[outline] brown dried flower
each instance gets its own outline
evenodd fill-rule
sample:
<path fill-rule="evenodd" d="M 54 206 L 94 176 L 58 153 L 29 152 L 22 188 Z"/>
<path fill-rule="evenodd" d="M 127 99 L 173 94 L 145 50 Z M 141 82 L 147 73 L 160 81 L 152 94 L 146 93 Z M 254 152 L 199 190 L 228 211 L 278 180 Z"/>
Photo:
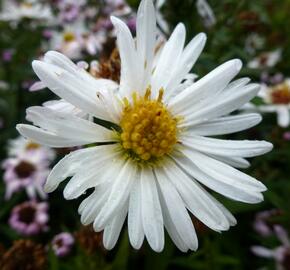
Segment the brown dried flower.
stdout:
<path fill-rule="evenodd" d="M 98 68 L 98 70 L 91 70 L 90 73 L 94 76 L 98 78 L 101 78 L 110 79 L 114 81 L 119 83 L 120 79 L 120 73 L 121 65 L 119 53 L 117 49 L 115 48 L 112 52 L 109 58 L 110 59 L 105 59 L 100 61 Z"/>
<path fill-rule="evenodd" d="M 81 247 L 86 252 L 91 255 L 95 253 L 96 251 L 97 250 L 101 251 L 105 253 L 105 250 L 102 243 L 103 234 L 102 233 L 98 233 L 93 230 L 92 226 L 82 226 L 79 231 L 78 230 L 75 234 L 75 238 L 78 243 Z"/>
<path fill-rule="evenodd" d="M 27 239 L 22 239 L 14 242 L 12 246 L 9 250 L 5 252 L 0 263 L 0 269 L 3 270 L 43 270 L 47 268 L 46 252 L 43 246 L 32 241 Z"/>

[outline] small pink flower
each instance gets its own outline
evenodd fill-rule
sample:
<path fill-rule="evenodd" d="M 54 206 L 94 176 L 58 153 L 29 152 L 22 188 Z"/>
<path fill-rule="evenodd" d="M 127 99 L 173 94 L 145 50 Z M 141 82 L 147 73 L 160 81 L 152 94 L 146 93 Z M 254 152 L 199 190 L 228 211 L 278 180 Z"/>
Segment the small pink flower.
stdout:
<path fill-rule="evenodd" d="M 56 256 L 61 257 L 67 256 L 70 252 L 74 243 L 74 239 L 72 235 L 71 234 L 66 232 L 61 232 L 63 233 L 58 234 L 53 238 L 52 243 L 52 248 L 56 255 Z"/>
<path fill-rule="evenodd" d="M 37 194 L 43 199 L 47 197 L 43 190 L 43 186 L 46 179 L 50 171 L 49 166 L 50 163 L 45 156 L 42 151 L 25 151 L 27 152 L 20 153 L 19 156 L 11 157 L 7 159 L 2 163 L 2 167 L 5 171 L 4 172 L 3 178 L 6 185 L 6 191 L 5 198 L 8 199 L 12 196 L 13 193 L 18 192 L 24 188 L 29 198 L 34 199 L 36 198 Z"/>
<path fill-rule="evenodd" d="M 271 210 L 263 211 L 256 214 L 253 226 L 256 232 L 260 234 L 260 235 L 264 237 L 269 236 L 273 234 L 273 226 L 276 224 L 272 223 L 271 224 L 271 219 L 282 214 L 281 210 L 277 209 L 273 209 Z"/>
<path fill-rule="evenodd" d="M 20 234 L 27 236 L 35 235 L 48 230 L 47 224 L 49 219 L 48 210 L 48 203 L 44 202 L 38 203 L 35 201 L 28 201 L 16 206 L 12 210 L 11 217 L 10 215 L 9 222 L 10 226 Z"/>
<path fill-rule="evenodd" d="M 276 263 L 276 269 L 281 270 L 288 270 L 290 265 L 290 240 L 287 233 L 285 229 L 279 225 L 275 225 L 274 227 L 274 231 L 277 237 L 283 245 L 276 247 L 278 248 L 271 249 L 261 246 L 253 246 L 250 250 L 257 256 L 270 259 L 274 259 Z"/>
<path fill-rule="evenodd" d="M 284 132 L 283 137 L 283 139 L 289 141 L 290 139 L 290 131 L 286 131 L 288 132 Z"/>

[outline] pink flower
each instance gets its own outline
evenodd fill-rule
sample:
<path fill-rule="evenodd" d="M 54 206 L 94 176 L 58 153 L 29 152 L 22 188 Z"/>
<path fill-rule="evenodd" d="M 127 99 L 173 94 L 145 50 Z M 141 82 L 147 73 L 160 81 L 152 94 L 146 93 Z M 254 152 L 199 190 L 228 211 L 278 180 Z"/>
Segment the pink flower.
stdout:
<path fill-rule="evenodd" d="M 35 201 L 27 201 L 13 208 L 9 221 L 10 226 L 20 234 L 27 236 L 34 235 L 44 232 L 48 230 L 47 224 L 49 219 L 48 210 L 48 203 L 44 202 L 38 203 Z"/>
<path fill-rule="evenodd" d="M 284 228 L 278 225 L 277 224 L 274 228 L 275 234 L 282 244 L 282 245 L 274 249 L 269 249 L 265 247 L 261 246 L 253 246 L 251 249 L 254 254 L 260 257 L 262 257 L 270 259 L 274 259 L 276 263 L 276 269 L 279 270 L 288 270 L 290 265 L 290 240 L 287 233 Z"/>
<path fill-rule="evenodd" d="M 7 159 L 3 161 L 2 167 L 5 171 L 3 177 L 4 181 L 6 185 L 6 191 L 5 198 L 8 199 L 12 196 L 13 193 L 18 192 L 23 189 L 25 189 L 28 197 L 32 199 L 36 198 L 37 194 L 43 199 L 47 196 L 43 190 L 43 185 L 49 173 L 49 162 L 46 158 L 41 151 L 27 151 L 22 153 L 18 156 L 12 157 Z"/>
<path fill-rule="evenodd" d="M 271 224 L 271 219 L 282 214 L 281 210 L 277 209 L 273 209 L 271 210 L 263 211 L 256 214 L 253 226 L 256 232 L 260 234 L 260 235 L 264 237 L 269 236 L 273 234 L 273 226 L 276 224 L 272 223 Z"/>
<path fill-rule="evenodd" d="M 56 255 L 56 256 L 61 257 L 63 257 L 69 254 L 71 250 L 74 243 L 74 239 L 72 235 L 71 234 L 66 232 L 61 232 L 63 233 L 58 234 L 53 238 L 52 243 L 52 248 Z"/>

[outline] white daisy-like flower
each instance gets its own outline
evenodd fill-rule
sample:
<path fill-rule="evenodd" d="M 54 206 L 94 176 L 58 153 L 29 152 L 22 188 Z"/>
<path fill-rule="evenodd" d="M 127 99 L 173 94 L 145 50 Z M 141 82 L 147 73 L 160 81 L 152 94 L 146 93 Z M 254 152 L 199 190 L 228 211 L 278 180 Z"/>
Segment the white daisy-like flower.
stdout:
<path fill-rule="evenodd" d="M 263 84 L 259 93 L 259 95 L 262 99 L 266 105 L 260 105 L 254 107 L 263 113 L 277 113 L 277 121 L 279 126 L 284 127 L 288 127 L 290 123 L 290 79 L 288 78 L 283 81 L 283 82 L 273 86 L 268 86 Z"/>
<path fill-rule="evenodd" d="M 262 53 L 258 56 L 253 59 L 248 63 L 248 67 L 250 68 L 257 69 L 274 67 L 281 59 L 282 52 L 280 48 L 276 50 L 270 52 L 266 52 Z"/>
<path fill-rule="evenodd" d="M 131 245 L 138 250 L 141 246 L 145 237 L 154 251 L 161 252 L 164 246 L 164 226 L 178 248 L 184 252 L 197 249 L 198 242 L 195 230 L 190 217 L 189 212 L 214 231 L 223 231 L 236 224 L 236 220 L 227 209 L 205 190 L 205 186 L 231 199 L 248 203 L 257 203 L 263 200 L 262 192 L 267 189 L 262 183 L 236 169 L 248 167 L 249 163 L 245 158 L 262 154 L 271 150 L 272 145 L 264 141 L 236 141 L 211 138 L 211 136 L 234 133 L 256 125 L 262 120 L 259 114 L 228 115 L 255 97 L 259 90 L 258 84 L 249 84 L 249 79 L 245 78 L 231 82 L 240 70 L 242 65 L 240 60 L 231 60 L 220 66 L 201 79 L 189 85 L 183 82 L 204 47 L 206 39 L 205 34 L 198 34 L 184 49 L 185 37 L 185 26 L 179 23 L 169 39 L 156 55 L 156 20 L 154 8 L 151 0 L 143 0 L 140 5 L 137 17 L 137 36 L 135 40 L 124 22 L 112 16 L 112 22 L 117 31 L 117 43 L 121 59 L 121 78 L 117 91 L 97 87 L 98 81 L 85 71 L 80 69 L 64 56 L 55 52 L 49 52 L 50 63 L 39 61 L 33 61 L 34 71 L 47 87 L 67 102 L 94 117 L 94 123 L 69 113 L 61 112 L 44 107 L 32 107 L 27 110 L 28 119 L 35 125 L 20 124 L 16 127 L 22 135 L 42 144 L 55 147 L 89 145 L 90 147 L 75 151 L 65 157 L 54 167 L 47 180 L 45 187 L 47 192 L 52 192 L 68 177 L 72 177 L 64 189 L 64 198 L 75 199 L 91 188 L 95 190 L 80 204 L 79 211 L 83 225 L 93 223 L 95 231 L 104 230 L 104 246 L 108 249 L 114 248 L 125 220 L 128 214 L 128 230 Z"/>
<path fill-rule="evenodd" d="M 18 156 L 24 154 L 29 151 L 34 152 L 41 152 L 44 160 L 45 159 L 51 161 L 55 158 L 55 152 L 54 150 L 50 148 L 36 143 L 30 140 L 28 140 L 20 136 L 17 138 L 9 141 L 8 144 L 8 156 Z"/>
<path fill-rule="evenodd" d="M 15 0 L 4 0 L 2 4 L 2 10 L 0 14 L 0 20 L 5 21 L 18 21 L 22 19 L 27 18 L 37 20 L 53 21 L 53 15 L 51 10 L 49 6 L 39 3 L 39 1 L 33 0 L 13 1 Z"/>
<path fill-rule="evenodd" d="M 64 29 L 58 33 L 57 31 L 53 32 L 51 40 L 49 45 L 51 49 L 56 50 L 64 54 L 70 58 L 75 59 L 80 59 L 85 51 L 86 52 L 91 55 L 95 55 L 101 48 L 106 38 L 104 31 L 100 31 L 96 33 L 90 32 L 87 26 L 86 26 L 83 18 L 78 18 L 80 19 L 72 24 L 68 24 L 64 25 Z"/>

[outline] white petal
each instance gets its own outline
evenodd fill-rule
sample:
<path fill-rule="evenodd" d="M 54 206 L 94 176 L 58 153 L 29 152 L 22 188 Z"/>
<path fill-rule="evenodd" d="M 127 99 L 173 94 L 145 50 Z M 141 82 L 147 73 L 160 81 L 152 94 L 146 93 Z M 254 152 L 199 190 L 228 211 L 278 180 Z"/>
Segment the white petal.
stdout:
<path fill-rule="evenodd" d="M 187 252 L 189 248 L 187 246 L 183 240 L 181 238 L 178 233 L 178 231 L 169 213 L 169 211 L 162 196 L 160 196 L 160 205 L 161 205 L 164 222 L 164 225 L 168 233 L 172 240 L 179 249 L 183 252 Z"/>
<path fill-rule="evenodd" d="M 233 78 L 237 75 L 241 68 L 242 64 L 240 60 L 234 59 L 236 60 L 231 60 L 221 65 L 211 72 L 180 93 L 169 102 L 169 107 L 172 107 L 175 113 L 179 114 L 191 108 L 195 104 L 197 104 L 207 98 L 215 95 L 224 89 Z"/>
<path fill-rule="evenodd" d="M 198 124 L 203 123 L 210 120 L 230 113 L 235 110 L 239 108 L 243 105 L 248 102 L 254 97 L 256 96 L 259 90 L 260 86 L 257 84 L 250 84 L 240 89 L 239 89 L 223 99 L 219 99 L 215 102 L 211 103 L 197 111 L 192 112 L 187 114 L 184 122 L 179 126 L 184 127 L 189 127 Z"/>
<path fill-rule="evenodd" d="M 79 212 L 81 215 L 81 223 L 85 225 L 91 224 L 95 219 L 101 210 L 103 206 L 106 202 L 109 196 L 110 192 L 110 187 L 104 183 L 104 184 L 97 187 L 93 193 L 80 204 L 79 208 Z"/>
<path fill-rule="evenodd" d="M 164 237 L 163 218 L 157 190 L 155 177 L 151 168 L 142 168 L 141 175 L 141 202 L 142 220 L 144 232 L 146 236 L 148 242 L 150 246 L 154 251 L 159 252 L 163 251 L 164 245 Z"/>
<path fill-rule="evenodd" d="M 140 176 L 140 172 L 139 172 L 134 181 L 133 186 L 131 190 L 129 203 L 128 220 L 128 230 L 130 242 L 132 246 L 136 249 L 140 248 L 143 242 L 144 238 L 144 233 L 142 224 L 141 205 L 141 189 Z"/>
<path fill-rule="evenodd" d="M 77 140 L 80 138 L 88 143 L 112 141 L 112 131 L 109 130 L 103 127 L 73 115 L 62 112 L 55 111 L 45 107 L 35 106 L 27 109 L 27 119 L 33 123 L 41 128 L 53 133 L 58 136 Z"/>
<path fill-rule="evenodd" d="M 39 61 L 33 61 L 32 65 L 34 70 L 37 75 L 46 86 L 57 95 L 85 112 L 89 113 L 99 118 L 110 121 L 109 115 L 106 110 L 97 98 L 97 91 L 100 90 L 95 88 L 90 84 L 85 81 L 81 80 L 75 75 L 57 66 L 43 62 Z"/>
<path fill-rule="evenodd" d="M 262 257 L 269 258 L 273 258 L 275 257 L 275 253 L 274 251 L 264 247 L 260 246 L 253 246 L 252 248 L 251 246 L 251 251 L 256 255 Z"/>
<path fill-rule="evenodd" d="M 144 69 L 143 79 L 143 83 L 142 87 L 140 91 L 148 86 L 148 82 L 149 76 L 151 76 L 153 60 L 156 43 L 156 21 L 155 10 L 153 4 L 151 0 L 144 0 L 140 3 L 137 15 L 136 28 L 137 45 L 137 49 L 139 56 L 141 62 L 140 63 L 142 70 Z"/>
<path fill-rule="evenodd" d="M 278 122 L 279 126 L 284 127 L 288 127 L 290 122 L 290 115 L 289 108 L 288 108 L 285 106 L 279 106 L 277 109 Z"/>
<path fill-rule="evenodd" d="M 190 250 L 197 250 L 198 246 L 198 242 L 194 227 L 191 220 L 189 215 L 185 207 L 184 203 L 175 188 L 169 180 L 167 175 L 163 168 L 157 168 L 155 170 L 157 182 L 159 186 L 160 190 L 161 197 L 163 198 L 164 206 L 168 212 L 169 216 L 168 216 L 171 220 L 176 230 L 178 235 Z"/>
<path fill-rule="evenodd" d="M 251 177 L 223 163 L 201 154 L 196 152 L 183 150 L 185 156 L 191 160 L 189 161 L 188 159 L 179 157 L 174 158 L 177 163 L 193 177 L 206 186 L 219 193 L 234 200 L 250 203 L 257 203 L 262 201 L 263 199 L 261 192 L 266 190 L 266 188 L 262 183 Z"/>
<path fill-rule="evenodd" d="M 153 96 L 155 96 L 162 87 L 166 89 L 170 80 L 172 73 L 172 69 L 178 62 L 180 56 L 182 52 L 185 40 L 185 28 L 183 24 L 179 23 L 174 30 L 171 36 L 165 45 L 162 51 L 155 70 L 153 74 L 151 84 L 152 82 L 152 88 Z"/>
<path fill-rule="evenodd" d="M 107 250 L 111 250 L 115 245 L 118 239 L 126 217 L 128 209 L 128 203 L 126 203 L 120 210 L 117 214 L 112 220 L 109 225 L 106 226 L 104 230 L 103 241 L 104 246 Z"/>
<path fill-rule="evenodd" d="M 56 51 L 47 51 L 49 52 L 45 53 L 44 60 L 47 63 L 52 64 L 61 68 L 67 71 L 73 75 L 84 81 L 85 81 L 91 85 L 97 90 L 105 88 L 106 89 L 112 89 L 110 90 L 117 88 L 117 84 L 114 82 L 110 80 L 104 79 L 96 79 L 87 72 L 84 69 L 80 68 L 75 64 L 67 57 L 63 54 L 60 53 Z"/>
<path fill-rule="evenodd" d="M 120 55 L 121 61 L 121 67 L 120 90 L 120 94 L 124 97 L 130 98 L 132 92 L 140 89 L 139 85 L 142 83 L 140 79 L 140 64 L 139 57 L 136 50 L 134 40 L 126 24 L 120 20 L 112 16 L 111 20 L 116 30 L 117 39 L 117 43 Z"/>
<path fill-rule="evenodd" d="M 229 229 L 229 223 L 227 217 L 223 213 L 216 203 L 208 193 L 192 179 L 189 178 L 177 165 L 170 161 L 166 160 L 167 163 L 166 168 L 166 174 L 168 178 L 172 183 L 178 191 L 187 207 L 192 213 L 196 217 L 207 226 L 216 231 L 227 230 Z"/>
<path fill-rule="evenodd" d="M 232 116 L 227 116 L 208 121 L 204 123 L 196 125 L 191 127 L 188 132 L 192 134 L 207 136 L 218 135 L 223 135 L 238 132 L 252 127 L 256 125 L 261 122 L 262 118 L 259 114 L 252 113 L 250 114 L 243 114 Z"/>
<path fill-rule="evenodd" d="M 95 187 L 111 179 L 108 177 L 111 177 L 110 171 L 112 166 L 112 160 L 118 157 L 115 153 L 111 155 L 105 155 L 101 158 L 96 160 L 91 160 L 81 168 L 77 172 L 69 181 L 65 188 L 63 192 L 65 199 L 69 200 L 74 199 L 85 193 L 86 190 L 90 188 Z"/>
<path fill-rule="evenodd" d="M 247 168 L 251 165 L 250 164 L 246 159 L 239 157 L 229 157 L 223 156 L 211 155 L 213 154 L 209 155 L 209 156 L 220 161 L 229 165 L 236 168 Z"/>
<path fill-rule="evenodd" d="M 65 137 L 61 137 L 56 135 L 55 134 L 31 125 L 21 124 L 17 124 L 16 128 L 21 135 L 26 138 L 46 146 L 58 148 L 70 147 L 79 146 L 87 144 L 87 141 L 81 139 L 70 139 Z"/>
<path fill-rule="evenodd" d="M 205 45 L 206 41 L 206 36 L 204 33 L 200 33 L 192 39 L 188 45 L 185 48 L 181 55 L 178 63 L 168 84 L 168 86 L 165 92 L 165 100 L 168 100 L 175 90 L 180 82 L 181 82 L 192 68 L 202 51 Z"/>
<path fill-rule="evenodd" d="M 46 87 L 44 83 L 40 81 L 36 82 L 32 85 L 30 86 L 29 91 L 37 91 L 45 88 Z"/>
<path fill-rule="evenodd" d="M 47 179 L 45 186 L 45 191 L 50 192 L 54 191 L 63 180 L 70 176 L 74 175 L 78 170 L 86 165 L 88 161 L 95 160 L 97 161 L 101 159 L 106 157 L 110 158 L 114 152 L 116 146 L 108 145 L 103 145 L 105 146 L 100 146 L 87 148 L 75 151 L 66 156 L 62 159 L 54 166 Z"/>
<path fill-rule="evenodd" d="M 211 154 L 219 156 L 233 157 L 252 157 L 264 154 L 272 150 L 273 146 L 272 144 L 265 141 L 260 141 L 238 140 L 226 140 L 211 138 L 204 137 L 195 135 L 184 135 L 181 140 L 184 146 L 197 151 L 202 152 L 206 154 Z"/>
<path fill-rule="evenodd" d="M 107 201 L 100 212 L 96 218 L 94 222 L 94 230 L 98 231 L 104 228 L 107 224 L 111 222 L 113 216 L 120 211 L 123 206 L 127 200 L 131 190 L 133 182 L 136 177 L 136 170 L 137 172 L 136 164 L 131 161 L 132 160 L 127 160 L 125 164 L 121 170 L 118 176 L 112 184 L 111 191 Z"/>

